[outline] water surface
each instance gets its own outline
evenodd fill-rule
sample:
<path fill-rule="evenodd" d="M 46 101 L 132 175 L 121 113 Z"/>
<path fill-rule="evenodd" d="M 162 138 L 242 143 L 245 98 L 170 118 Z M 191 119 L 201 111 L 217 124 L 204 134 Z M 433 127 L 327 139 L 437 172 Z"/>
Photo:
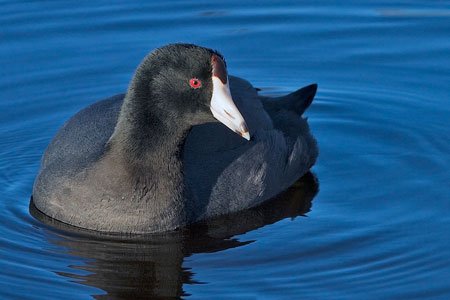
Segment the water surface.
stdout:
<path fill-rule="evenodd" d="M 199 1 L 167 2 L 162 1 L 74 3 L 34 1 L 30 2 L 2 2 L 0 21 L 0 218 L 0 299 L 58 299 L 182 297 L 188 299 L 254 299 L 450 299 L 450 215 L 450 38 L 450 4 L 443 1 L 352 1 L 338 4 L 334 1 L 301 2 L 297 1 L 225 1 L 214 3 Z M 319 93 L 307 113 L 311 128 L 319 143 L 320 157 L 312 172 L 284 195 L 262 207 L 169 234 L 130 239 L 67 232 L 64 228 L 48 226 L 31 216 L 28 205 L 34 178 L 44 149 L 58 128 L 74 113 L 88 104 L 125 90 L 135 68 L 148 51 L 171 42 L 191 42 L 220 50 L 226 58 L 230 73 L 248 79 L 266 95 L 280 95 L 314 82 L 319 83 Z"/>

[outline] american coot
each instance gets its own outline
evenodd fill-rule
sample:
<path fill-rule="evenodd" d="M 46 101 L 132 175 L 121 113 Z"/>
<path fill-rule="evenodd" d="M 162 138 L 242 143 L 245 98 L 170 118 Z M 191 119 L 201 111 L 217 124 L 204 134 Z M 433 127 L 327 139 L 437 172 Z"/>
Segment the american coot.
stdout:
<path fill-rule="evenodd" d="M 227 75 L 226 65 L 222 55 L 210 49 L 188 44 L 172 44 L 155 50 L 144 59 L 137 69 L 125 95 L 118 95 L 96 103 L 82 110 L 66 122 L 51 142 L 42 158 L 41 168 L 34 183 L 32 202 L 37 209 L 50 217 L 71 225 L 98 231 L 128 233 L 148 233 L 172 230 L 193 222 L 255 206 L 288 188 L 314 164 L 318 153 L 316 142 L 310 133 L 306 120 L 299 117 L 311 103 L 318 87 L 314 84 L 283 97 L 273 98 L 258 96 L 256 89 L 245 80 Z"/>

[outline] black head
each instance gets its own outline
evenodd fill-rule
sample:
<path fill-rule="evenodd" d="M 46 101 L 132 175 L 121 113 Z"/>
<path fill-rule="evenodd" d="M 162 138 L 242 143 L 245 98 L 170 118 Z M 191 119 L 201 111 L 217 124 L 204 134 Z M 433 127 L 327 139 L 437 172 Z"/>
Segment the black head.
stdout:
<path fill-rule="evenodd" d="M 158 113 L 160 118 L 168 122 L 181 122 L 190 126 L 207 122 L 218 120 L 233 130 L 243 135 L 248 134 L 245 123 L 240 113 L 234 104 L 229 91 L 227 70 L 223 56 L 216 51 L 190 44 L 171 44 L 155 50 L 146 57 L 138 68 L 132 81 L 127 95 L 132 97 L 139 102 L 142 109 Z"/>

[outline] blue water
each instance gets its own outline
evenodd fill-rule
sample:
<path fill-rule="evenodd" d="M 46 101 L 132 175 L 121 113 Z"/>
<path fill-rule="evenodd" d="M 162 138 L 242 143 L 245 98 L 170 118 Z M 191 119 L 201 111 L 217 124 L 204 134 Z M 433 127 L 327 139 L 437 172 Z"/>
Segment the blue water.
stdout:
<path fill-rule="evenodd" d="M 0 1 L 0 299 L 59 299 L 179 297 L 193 299 L 450 299 L 450 19 L 450 3 L 445 1 L 331 1 L 232 1 L 207 1 L 102 2 Z M 190 42 L 220 50 L 226 57 L 230 73 L 248 79 L 266 95 L 280 95 L 314 82 L 320 84 L 316 99 L 307 113 L 311 128 L 319 143 L 320 158 L 312 170 L 317 181 L 310 175 L 300 181 L 285 195 L 263 207 L 170 234 L 128 240 L 69 232 L 41 222 L 31 216 L 28 205 L 34 178 L 44 149 L 59 127 L 78 110 L 95 101 L 125 91 L 136 65 L 151 49 L 172 42 Z"/>

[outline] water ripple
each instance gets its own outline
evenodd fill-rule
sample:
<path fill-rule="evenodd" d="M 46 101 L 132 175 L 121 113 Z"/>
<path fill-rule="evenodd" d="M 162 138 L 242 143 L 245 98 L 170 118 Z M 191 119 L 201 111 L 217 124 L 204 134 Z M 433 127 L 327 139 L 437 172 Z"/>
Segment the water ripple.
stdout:
<path fill-rule="evenodd" d="M 234 0 L 220 3 L 192 2 L 79 3 L 70 6 L 61 2 L 7 2 L 2 4 L 0 62 L 0 182 L 2 199 L 0 203 L 0 281 L 0 298 L 11 299 L 39 298 L 52 299 L 164 296 L 203 299 L 219 298 L 328 299 L 448 299 L 450 294 L 449 216 L 450 115 L 448 79 L 450 75 L 448 6 L 440 1 L 418 1 L 413 3 L 363 2 L 334 3 L 328 0 L 303 5 L 295 1 L 246 3 Z M 316 191 L 312 179 L 301 182 L 279 206 L 271 206 L 222 219 L 190 229 L 158 236 L 124 239 L 71 232 L 45 225 L 29 215 L 28 202 L 41 154 L 59 126 L 79 109 L 97 100 L 125 90 L 135 67 L 149 50 L 167 42 L 193 42 L 219 49 L 226 56 L 231 73 L 248 79 L 267 95 L 278 96 L 314 82 L 320 83 L 317 97 L 306 114 L 320 146 L 320 158 L 313 170 L 320 182 L 320 193 L 310 202 Z"/>

